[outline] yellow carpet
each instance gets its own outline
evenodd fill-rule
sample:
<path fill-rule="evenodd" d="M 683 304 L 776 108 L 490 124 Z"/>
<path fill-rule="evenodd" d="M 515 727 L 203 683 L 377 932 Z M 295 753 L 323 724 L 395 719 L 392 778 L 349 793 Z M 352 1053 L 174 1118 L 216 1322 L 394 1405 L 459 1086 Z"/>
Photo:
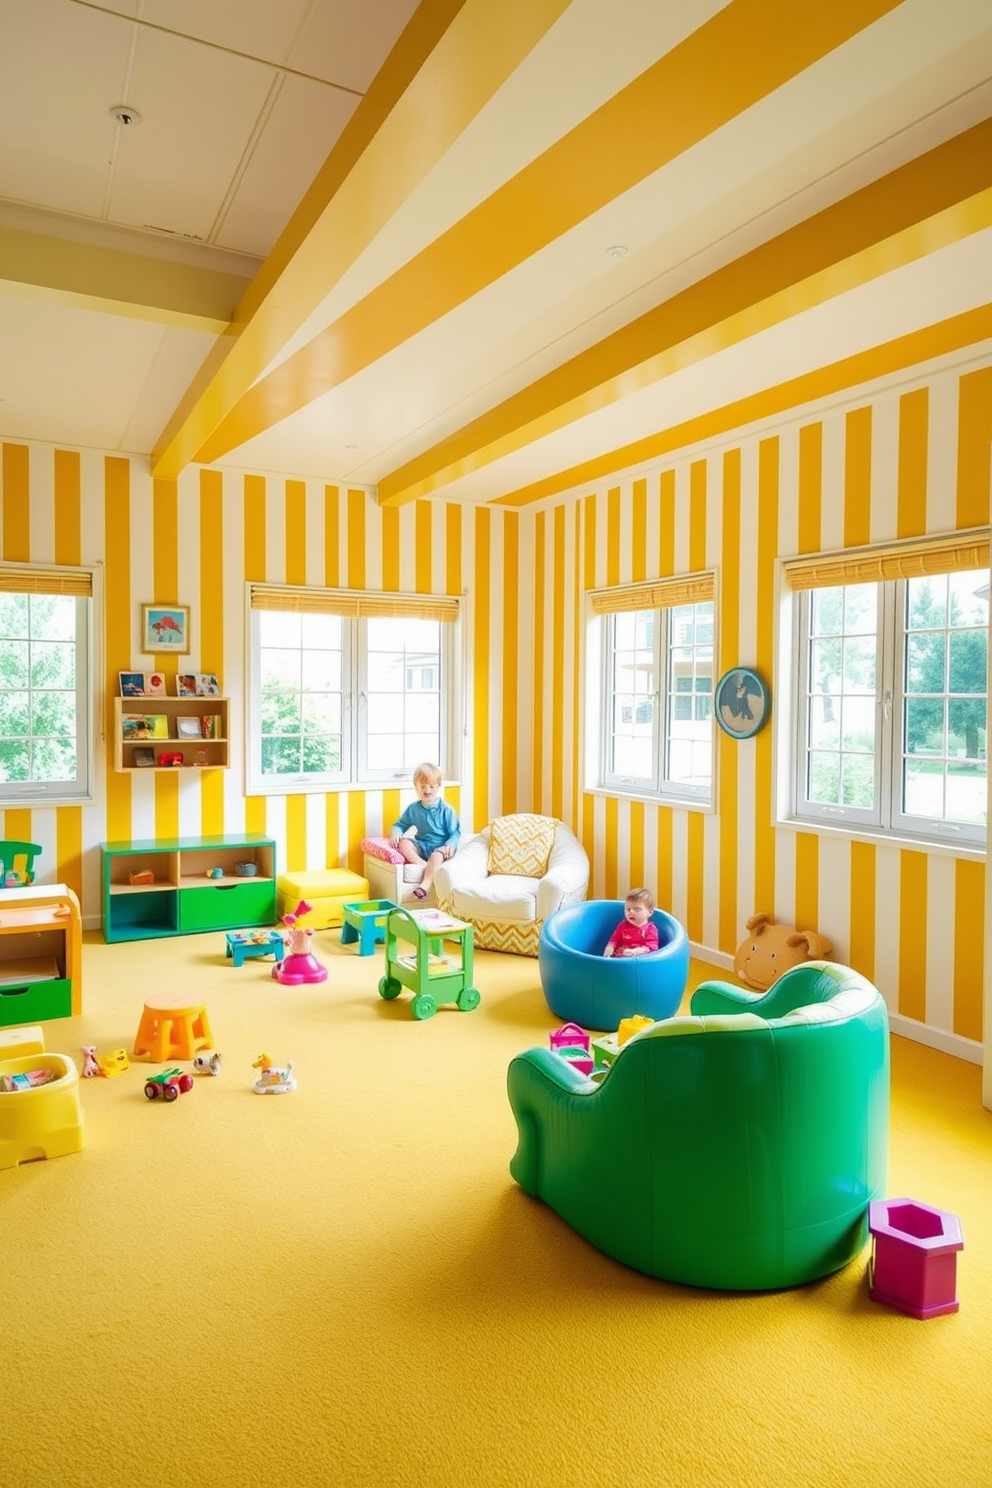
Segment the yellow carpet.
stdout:
<path fill-rule="evenodd" d="M 271 962 L 225 963 L 222 935 L 112 947 L 89 935 L 84 953 L 84 1016 L 46 1025 L 48 1048 L 78 1056 L 81 1044 L 131 1047 L 145 996 L 180 992 L 206 1001 L 225 1068 L 170 1106 L 143 1099 L 143 1065 L 113 1080 L 85 1080 L 86 1151 L 0 1173 L 0 1483 L 18 1488 L 162 1488 L 178 1485 L 313 1485 L 324 1488 L 761 1488 L 987 1488 L 992 1479 L 992 1119 L 981 1107 L 979 1069 L 896 1038 L 889 1196 L 907 1195 L 959 1214 L 966 1246 L 958 1259 L 959 1314 L 917 1323 L 868 1300 L 864 1257 L 823 1283 L 775 1295 L 725 1295 L 667 1285 L 627 1270 L 598 1253 L 508 1178 L 516 1131 L 505 1095 L 505 1068 L 516 1050 L 545 1041 L 551 1026 L 534 962 L 482 953 L 476 963 L 482 1006 L 467 1015 L 447 1008 L 422 1025 L 411 1018 L 407 994 L 387 1005 L 375 993 L 382 953 L 362 959 L 329 932 L 316 937 L 327 983 L 290 990 L 271 981 Z M 296 1064 L 299 1091 L 279 1097 L 253 1095 L 251 1061 L 262 1051 Z"/>

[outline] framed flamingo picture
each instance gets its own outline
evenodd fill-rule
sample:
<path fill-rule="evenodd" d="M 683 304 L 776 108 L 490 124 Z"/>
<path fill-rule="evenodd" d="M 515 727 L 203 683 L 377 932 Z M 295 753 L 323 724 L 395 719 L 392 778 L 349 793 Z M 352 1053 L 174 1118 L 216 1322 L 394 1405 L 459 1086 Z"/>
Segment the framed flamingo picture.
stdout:
<path fill-rule="evenodd" d="M 142 608 L 141 635 L 141 650 L 146 653 L 188 653 L 190 649 L 189 628 L 190 611 L 188 606 L 144 604 Z"/>

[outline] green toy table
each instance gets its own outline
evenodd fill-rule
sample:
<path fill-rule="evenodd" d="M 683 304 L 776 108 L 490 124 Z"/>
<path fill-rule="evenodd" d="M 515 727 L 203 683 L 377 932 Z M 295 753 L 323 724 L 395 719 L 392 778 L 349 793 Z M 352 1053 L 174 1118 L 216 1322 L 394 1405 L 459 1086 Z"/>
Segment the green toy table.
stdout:
<path fill-rule="evenodd" d="M 474 930 L 470 924 L 454 919 L 435 908 L 410 911 L 397 907 L 390 912 L 386 923 L 385 946 L 386 973 L 379 981 L 379 993 L 384 1000 L 393 1000 L 404 987 L 413 992 L 412 1013 L 417 1020 L 431 1018 L 441 1003 L 454 1002 L 460 1011 L 467 1012 L 478 1006 L 481 995 L 472 985 L 474 958 Z"/>

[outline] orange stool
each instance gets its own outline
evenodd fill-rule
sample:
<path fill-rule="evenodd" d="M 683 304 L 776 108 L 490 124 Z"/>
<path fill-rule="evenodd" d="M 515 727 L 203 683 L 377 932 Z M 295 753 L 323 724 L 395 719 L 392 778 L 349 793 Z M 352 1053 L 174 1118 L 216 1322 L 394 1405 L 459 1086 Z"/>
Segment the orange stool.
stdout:
<path fill-rule="evenodd" d="M 186 998 L 180 997 L 156 997 L 145 1002 L 133 1050 L 134 1058 L 146 1058 L 154 1062 L 165 1062 L 173 1060 L 192 1060 L 198 1050 L 212 1047 L 212 1035 L 204 1004 L 190 1004 Z"/>

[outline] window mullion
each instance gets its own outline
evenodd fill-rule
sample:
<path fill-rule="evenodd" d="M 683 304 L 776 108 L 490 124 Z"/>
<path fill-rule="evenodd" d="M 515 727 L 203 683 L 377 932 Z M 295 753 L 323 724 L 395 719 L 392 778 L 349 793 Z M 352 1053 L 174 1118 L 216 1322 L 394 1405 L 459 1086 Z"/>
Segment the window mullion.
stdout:
<path fill-rule="evenodd" d="M 654 673 L 655 689 L 654 697 L 652 753 L 654 788 L 660 792 L 669 777 L 670 747 L 670 693 L 671 679 L 669 674 L 670 652 L 670 625 L 671 609 L 656 610 L 654 661 Z"/>
<path fill-rule="evenodd" d="M 882 737 L 879 783 L 879 825 L 891 832 L 903 812 L 903 741 L 906 736 L 906 583 L 893 581 L 882 585 L 882 654 L 879 671 L 879 733 Z M 889 707 L 884 706 L 888 697 Z"/>

